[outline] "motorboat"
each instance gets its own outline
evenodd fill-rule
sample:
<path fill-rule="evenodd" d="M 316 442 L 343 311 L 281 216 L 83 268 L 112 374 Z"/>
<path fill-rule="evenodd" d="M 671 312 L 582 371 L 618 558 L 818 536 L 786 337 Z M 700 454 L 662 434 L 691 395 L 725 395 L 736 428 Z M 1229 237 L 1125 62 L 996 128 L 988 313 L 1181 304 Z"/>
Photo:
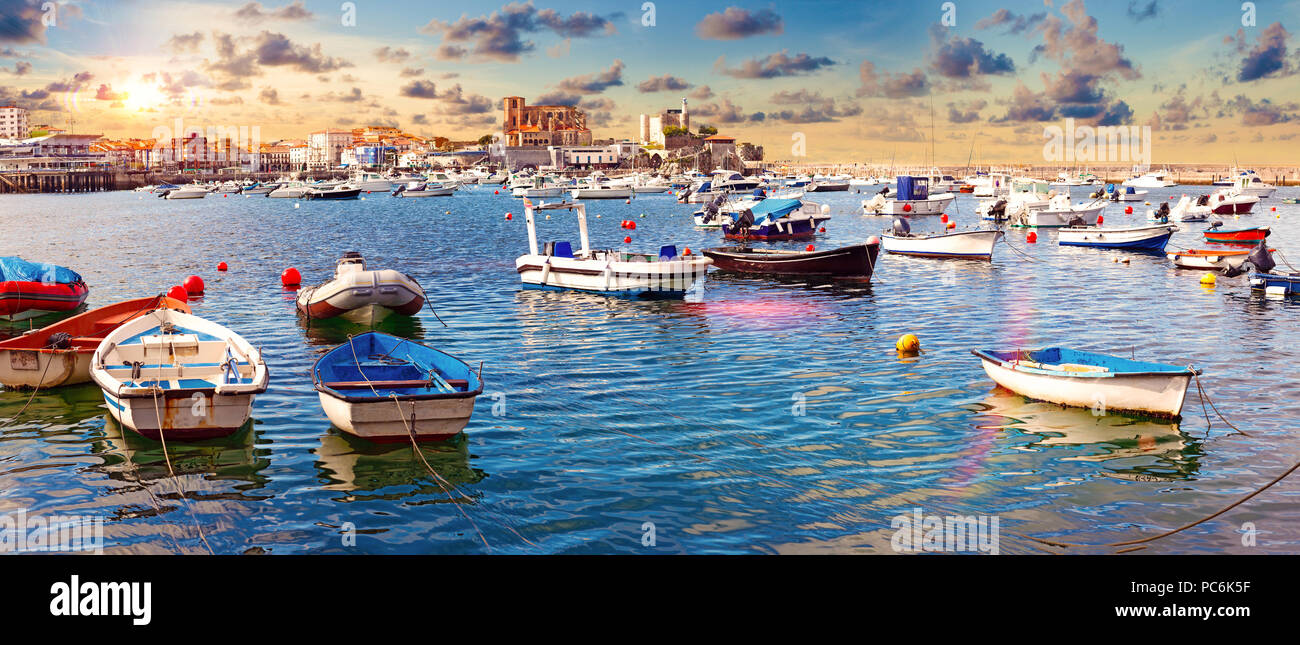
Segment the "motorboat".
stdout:
<path fill-rule="evenodd" d="M 806 192 L 840 192 L 849 190 L 849 180 L 844 178 L 832 177 L 825 177 L 823 178 L 816 178 L 804 188 Z"/>
<path fill-rule="evenodd" d="M 1013 178 L 1003 189 L 1001 195 L 984 201 L 977 205 L 976 212 L 982 219 L 996 221 L 1005 221 L 1013 219 L 1022 219 L 1029 222 L 1037 221 L 1030 214 L 1048 208 L 1056 194 L 1045 181 L 1026 178 Z"/>
<path fill-rule="evenodd" d="M 125 323 L 160 308 L 171 309 L 190 314 L 190 309 L 186 303 L 160 295 L 156 297 L 127 300 L 88 311 L 11 339 L 0 341 L 0 384 L 9 389 L 48 388 L 89 382 L 91 357 L 106 335 Z"/>
<path fill-rule="evenodd" d="M 1169 174 L 1167 170 L 1161 171 L 1152 171 L 1148 170 L 1138 175 L 1139 167 L 1134 167 L 1135 175 L 1123 181 L 1121 185 L 1124 187 L 1143 188 L 1166 188 L 1176 186 L 1178 183 L 1168 178 Z"/>
<path fill-rule="evenodd" d="M 1093 352 L 1056 347 L 1037 350 L 972 350 L 973 354 L 981 359 L 983 367 L 990 378 L 999 385 L 1025 397 L 1070 406 L 1096 409 L 1100 407 L 1107 413 L 1123 413 L 1179 418 L 1191 379 L 1202 372 L 1196 368 L 1127 359 Z"/>
<path fill-rule="evenodd" d="M 1207 242 L 1216 243 L 1224 243 L 1242 245 L 1256 245 L 1262 243 L 1271 233 L 1269 227 L 1251 227 L 1235 229 L 1223 229 L 1221 221 L 1215 221 L 1210 223 L 1209 227 L 1202 232 Z"/>
<path fill-rule="evenodd" d="M 874 238 L 866 243 L 825 250 L 800 251 L 792 250 L 758 249 L 747 246 L 718 247 L 704 250 L 702 254 L 713 260 L 713 266 L 718 270 L 730 272 L 775 275 L 817 276 L 868 278 L 872 276 L 881 245 L 880 240 Z"/>
<path fill-rule="evenodd" d="M 1105 228 L 1094 226 L 1071 226 L 1059 229 L 1057 243 L 1061 246 L 1076 246 L 1137 251 L 1163 251 L 1173 233 L 1180 229 L 1176 224 L 1158 224 L 1145 226 Z"/>
<path fill-rule="evenodd" d="M 195 183 L 187 185 L 160 193 L 159 196 L 169 200 L 184 199 L 200 199 L 205 197 L 209 194 L 210 190 L 207 186 Z"/>
<path fill-rule="evenodd" d="M 360 188 L 348 183 L 339 184 L 320 187 L 311 187 L 302 196 L 303 199 L 314 200 L 344 200 L 357 199 L 362 191 Z"/>
<path fill-rule="evenodd" d="M 395 185 L 391 180 L 376 172 L 358 172 L 351 175 L 346 183 L 364 193 L 383 192 L 389 192 L 395 189 Z"/>
<path fill-rule="evenodd" d="M 309 185 L 301 181 L 289 181 L 282 184 L 267 194 L 267 198 L 284 198 L 299 199 L 304 197 L 310 190 Z"/>
<path fill-rule="evenodd" d="M 1259 198 L 1268 198 L 1272 196 L 1278 187 L 1263 181 L 1253 170 L 1240 172 L 1234 179 L 1234 192 L 1241 195 Z"/>
<path fill-rule="evenodd" d="M 195 440 L 235 434 L 249 419 L 254 398 L 268 389 L 268 368 L 260 350 L 229 329 L 208 320 L 173 309 L 159 308 L 124 323 L 105 336 L 91 358 L 90 379 L 102 389 L 110 414 L 122 425 L 152 439 Z"/>
<path fill-rule="evenodd" d="M 1145 190 L 1139 190 L 1132 186 L 1122 186 L 1118 187 L 1108 184 L 1106 187 L 1106 191 L 1112 201 L 1125 202 L 1141 202 L 1146 200 L 1149 191 Z"/>
<path fill-rule="evenodd" d="M 885 192 L 879 193 L 871 199 L 862 202 L 862 208 L 869 213 L 888 215 L 937 215 L 943 213 L 956 197 L 953 193 L 930 194 L 928 177 L 901 175 L 896 178 L 897 190 L 894 198 L 887 197 Z"/>
<path fill-rule="evenodd" d="M 730 222 L 722 227 L 725 239 L 738 240 L 800 240 L 813 238 L 824 223 L 830 219 L 828 206 L 798 199 L 778 198 L 766 198 L 757 200 L 747 200 L 736 205 L 733 209 Z"/>
<path fill-rule="evenodd" d="M 442 185 L 430 182 L 412 182 L 400 186 L 391 193 L 394 197 L 412 198 L 442 196 L 450 196 L 454 194 L 456 190 L 456 186 L 446 185 Z"/>
<path fill-rule="evenodd" d="M 630 185 L 615 186 L 601 173 L 597 171 L 584 180 L 580 180 L 576 187 L 569 190 L 573 199 L 627 199 L 632 196 L 633 190 Z"/>
<path fill-rule="evenodd" d="M 0 320 L 19 321 L 54 313 L 70 312 L 79 308 L 86 300 L 89 290 L 81 275 L 65 267 L 46 263 L 30 262 L 15 256 L 2 256 L 0 260 Z"/>
<path fill-rule="evenodd" d="M 995 244 L 1005 235 L 999 230 L 982 230 L 947 232 L 930 234 L 922 233 L 913 233 L 906 219 L 896 217 L 892 230 L 881 234 L 880 238 L 884 251 L 893 254 L 934 258 L 991 260 Z"/>
<path fill-rule="evenodd" d="M 709 174 L 709 180 L 715 190 L 735 192 L 749 192 L 759 187 L 759 179 L 755 177 L 746 177 L 739 172 L 732 170 L 715 170 Z"/>
<path fill-rule="evenodd" d="M 585 206 L 582 202 L 535 203 L 525 198 L 524 206 L 530 252 L 517 258 L 516 269 L 524 288 L 585 291 L 609 295 L 648 298 L 680 298 L 697 281 L 705 277 L 712 260 L 706 257 L 680 257 L 674 244 L 662 246 L 657 253 L 638 253 L 616 250 L 594 250 L 590 248 Z M 565 211 L 576 215 L 579 231 L 580 247 L 575 251 L 568 241 L 551 242 L 543 246 L 538 244 L 535 214 L 539 211 Z"/>
<path fill-rule="evenodd" d="M 1212 214 L 1225 215 L 1246 214 L 1251 212 L 1255 205 L 1259 203 L 1260 197 L 1252 194 L 1240 192 L 1240 187 L 1231 189 L 1219 189 L 1204 198 L 1204 205 L 1210 206 Z M 1202 203 L 1198 199 L 1198 204 Z"/>
<path fill-rule="evenodd" d="M 1099 200 L 1088 202 L 1071 203 L 1069 193 L 1053 194 L 1047 201 L 1047 205 L 1040 208 L 1030 208 L 1028 202 L 1020 202 L 1023 207 L 1010 213 L 1008 218 L 1014 227 L 1057 227 L 1070 226 L 1074 222 L 1081 222 L 1086 226 L 1095 226 L 1106 206 L 1106 202 Z"/>
<path fill-rule="evenodd" d="M 365 260 L 359 252 L 347 252 L 336 264 L 334 278 L 319 285 L 301 288 L 297 294 L 297 308 L 300 314 L 312 319 L 327 319 L 341 316 L 354 322 L 372 323 L 392 313 L 413 316 L 425 306 L 426 294 L 414 278 L 394 269 L 373 270 L 367 267 Z"/>
<path fill-rule="evenodd" d="M 425 344 L 379 332 L 371 331 L 353 337 L 328 352 L 317 361 L 312 370 L 313 383 L 325 413 L 335 427 L 355 436 L 379 443 L 443 440 L 460 433 L 470 421 L 476 398 L 483 390 L 482 378 L 463 361 Z"/>
<path fill-rule="evenodd" d="M 243 188 L 240 194 L 252 196 L 266 196 L 281 186 L 279 183 L 258 183 Z"/>

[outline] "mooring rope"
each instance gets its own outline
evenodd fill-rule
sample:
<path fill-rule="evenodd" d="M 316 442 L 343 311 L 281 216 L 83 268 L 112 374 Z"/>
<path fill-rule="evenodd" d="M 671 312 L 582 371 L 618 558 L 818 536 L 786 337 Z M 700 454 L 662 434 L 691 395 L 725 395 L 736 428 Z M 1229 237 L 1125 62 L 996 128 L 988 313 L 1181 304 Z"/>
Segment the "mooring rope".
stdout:
<path fill-rule="evenodd" d="M 32 393 L 21 409 L 10 418 L 2 424 L 0 424 L 0 429 L 7 427 L 16 421 L 28 408 L 34 400 L 38 393 L 48 371 L 49 365 L 53 363 L 54 355 L 51 355 L 47 361 L 45 367 L 37 384 L 33 389 Z M 41 355 L 38 350 L 37 355 Z"/>

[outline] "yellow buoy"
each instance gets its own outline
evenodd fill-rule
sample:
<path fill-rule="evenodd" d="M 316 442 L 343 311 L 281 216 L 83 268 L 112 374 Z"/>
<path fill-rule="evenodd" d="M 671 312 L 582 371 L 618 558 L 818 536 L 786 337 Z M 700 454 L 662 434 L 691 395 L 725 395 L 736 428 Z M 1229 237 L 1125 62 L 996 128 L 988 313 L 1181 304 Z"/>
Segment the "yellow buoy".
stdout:
<path fill-rule="evenodd" d="M 1216 276 L 1212 273 L 1205 273 L 1200 280 L 1201 285 L 1211 286 L 1216 284 Z"/>
<path fill-rule="evenodd" d="M 910 355 L 918 353 L 920 349 L 919 339 L 914 334 L 906 334 L 898 338 L 896 345 L 897 353 Z"/>

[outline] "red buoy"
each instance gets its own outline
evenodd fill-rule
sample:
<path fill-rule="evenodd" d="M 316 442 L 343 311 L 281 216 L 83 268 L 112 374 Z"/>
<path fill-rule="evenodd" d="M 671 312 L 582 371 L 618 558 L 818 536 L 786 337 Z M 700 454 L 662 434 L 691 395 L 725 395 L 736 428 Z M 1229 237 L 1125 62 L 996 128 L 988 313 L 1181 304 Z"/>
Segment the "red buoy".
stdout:
<path fill-rule="evenodd" d="M 188 294 L 185 288 L 179 285 L 175 285 L 168 290 L 167 297 L 183 302 L 188 302 Z"/>
<path fill-rule="evenodd" d="M 806 251 L 808 252 L 812 252 L 815 250 L 815 246 L 812 244 L 810 244 L 806 246 Z"/>
<path fill-rule="evenodd" d="M 683 252 L 683 256 L 688 256 L 692 255 L 691 249 L 688 247 L 686 247 Z"/>
<path fill-rule="evenodd" d="M 903 212 L 909 212 L 912 210 L 912 206 L 909 204 L 904 204 L 902 208 Z"/>
<path fill-rule="evenodd" d="M 820 227 L 819 232 L 821 233 L 825 233 L 826 231 L 825 227 Z"/>
<path fill-rule="evenodd" d="M 941 222 L 946 223 L 947 223 L 949 219 L 946 213 L 942 213 L 944 214 L 941 214 Z"/>
<path fill-rule="evenodd" d="M 1103 224 L 1104 220 L 1104 216 L 1100 215 L 1099 214 L 1097 221 L 1097 225 L 1099 226 Z"/>
<path fill-rule="evenodd" d="M 1037 237 L 1036 232 L 1030 231 L 1028 234 L 1026 239 L 1027 243 L 1036 243 Z"/>
<path fill-rule="evenodd" d="M 217 266 L 217 270 L 223 272 L 228 270 L 228 266 L 226 262 L 222 261 L 224 262 L 219 262 Z"/>
<path fill-rule="evenodd" d="M 282 272 L 281 277 L 282 286 L 289 287 L 298 286 L 301 282 L 301 277 L 299 271 L 293 267 L 289 267 Z"/>
<path fill-rule="evenodd" d="M 190 275 L 183 282 L 183 286 L 189 295 L 200 295 L 204 293 L 205 286 L 203 280 L 198 275 Z"/>
<path fill-rule="evenodd" d="M 1126 206 L 1125 209 L 1125 214 L 1132 214 L 1133 210 L 1132 206 Z"/>
<path fill-rule="evenodd" d="M 512 220 L 512 214 L 508 212 L 508 213 L 505 214 L 505 218 L 507 221 Z"/>
<path fill-rule="evenodd" d="M 630 230 L 634 230 L 636 229 L 636 225 L 635 221 L 630 220 L 629 219 L 627 228 Z"/>
<path fill-rule="evenodd" d="M 631 240 L 630 236 L 625 236 L 624 240 L 622 241 L 626 244 L 631 242 Z"/>
<path fill-rule="evenodd" d="M 494 194 L 498 194 L 499 196 L 500 191 L 495 189 Z"/>

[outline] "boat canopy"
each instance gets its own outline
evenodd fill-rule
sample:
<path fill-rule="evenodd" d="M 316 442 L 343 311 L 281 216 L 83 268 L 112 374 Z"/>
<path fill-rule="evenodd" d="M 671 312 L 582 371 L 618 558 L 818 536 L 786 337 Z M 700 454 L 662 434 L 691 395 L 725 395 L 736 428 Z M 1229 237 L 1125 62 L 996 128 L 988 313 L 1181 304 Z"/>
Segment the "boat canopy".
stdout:
<path fill-rule="evenodd" d="M 756 225 L 761 225 L 763 219 L 774 220 L 789 214 L 801 206 L 802 202 L 797 199 L 768 198 L 754 204 L 749 210 L 753 214 Z"/>
<path fill-rule="evenodd" d="M 897 176 L 897 199 L 905 201 L 912 200 L 923 200 L 928 199 L 928 185 L 929 181 L 927 177 L 909 176 Z"/>
<path fill-rule="evenodd" d="M 19 282 L 36 282 L 62 284 L 72 284 L 84 281 L 79 274 L 67 268 L 53 264 L 30 262 L 15 256 L 1 256 L 0 261 L 0 282 L 14 281 Z"/>

